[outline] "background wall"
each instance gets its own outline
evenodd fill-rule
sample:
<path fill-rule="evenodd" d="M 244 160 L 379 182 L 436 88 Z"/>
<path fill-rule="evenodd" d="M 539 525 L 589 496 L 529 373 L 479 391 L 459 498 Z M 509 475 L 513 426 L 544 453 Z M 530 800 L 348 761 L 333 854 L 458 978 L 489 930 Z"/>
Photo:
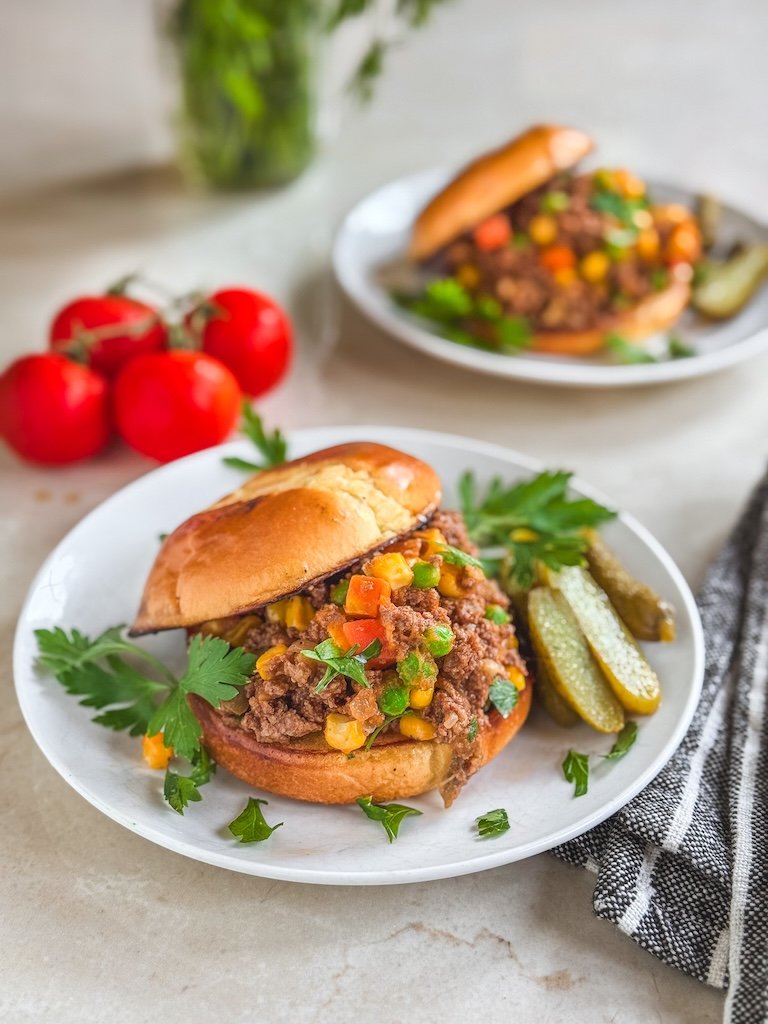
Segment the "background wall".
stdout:
<path fill-rule="evenodd" d="M 349 119 L 336 153 L 343 161 L 361 162 L 361 154 L 374 152 L 382 178 L 393 169 L 458 157 L 537 117 L 575 122 L 594 132 L 614 158 L 715 186 L 726 177 L 732 198 L 747 197 L 752 202 L 761 182 L 758 160 L 765 146 L 766 45 L 768 41 L 768 7 L 760 0 L 646 0 L 541 0 L 534 4 L 504 0 L 459 0 L 438 13 L 432 25 L 393 52 L 375 104 L 361 116 Z M 0 191 L 6 193 L 73 177 L 168 159 L 171 149 L 172 79 L 157 40 L 168 0 L 0 0 L 0 138 Z M 362 28 L 338 41 L 329 61 L 336 78 L 358 53 Z M 475 104 L 473 117 L 462 116 L 469 97 Z M 393 140 L 389 149 L 370 145 L 383 137 Z M 494 65 L 494 87 L 490 88 L 486 69 Z"/>

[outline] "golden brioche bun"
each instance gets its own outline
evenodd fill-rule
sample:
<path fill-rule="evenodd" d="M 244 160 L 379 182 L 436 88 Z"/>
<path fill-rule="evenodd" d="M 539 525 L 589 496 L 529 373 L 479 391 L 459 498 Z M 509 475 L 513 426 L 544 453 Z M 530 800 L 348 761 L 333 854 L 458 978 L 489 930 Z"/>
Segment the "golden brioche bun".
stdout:
<path fill-rule="evenodd" d="M 690 285 L 685 281 L 673 280 L 666 288 L 645 298 L 632 308 L 618 314 L 609 321 L 605 321 L 598 327 L 582 331 L 544 332 L 535 333 L 531 348 L 536 351 L 554 354 L 579 356 L 595 353 L 603 348 L 607 334 L 614 333 L 629 341 L 637 341 L 668 328 L 676 321 L 688 304 L 690 297 Z"/>
<path fill-rule="evenodd" d="M 306 588 L 317 580 L 341 570 L 397 536 L 409 532 L 434 512 L 440 500 L 440 480 L 427 464 L 411 456 L 379 444 L 361 442 L 336 446 L 259 473 L 209 508 L 191 517 L 165 539 L 148 577 L 132 635 L 199 624 L 204 621 L 238 615 Z"/>
<path fill-rule="evenodd" d="M 452 747 L 433 741 L 415 741 L 396 735 L 383 737 L 368 751 L 358 750 L 352 759 L 328 746 L 320 733 L 279 744 L 265 744 L 237 725 L 234 717 L 220 715 L 204 700 L 192 694 L 189 704 L 203 727 L 203 741 L 215 761 L 239 779 L 258 789 L 295 799 L 327 804 L 349 804 L 362 796 L 371 796 L 377 802 L 412 797 L 448 783 L 452 759 Z M 490 725 L 475 741 L 482 745 L 482 764 L 488 763 L 506 746 L 526 720 L 531 704 L 531 683 L 520 692 L 518 703 L 506 719 L 494 711 Z"/>
<path fill-rule="evenodd" d="M 449 242 L 549 180 L 558 172 L 569 169 L 593 149 L 593 142 L 587 135 L 577 130 L 549 125 L 538 125 L 527 130 L 503 146 L 476 159 L 461 171 L 420 213 L 414 225 L 408 253 L 411 260 L 420 261 L 428 258 Z"/>

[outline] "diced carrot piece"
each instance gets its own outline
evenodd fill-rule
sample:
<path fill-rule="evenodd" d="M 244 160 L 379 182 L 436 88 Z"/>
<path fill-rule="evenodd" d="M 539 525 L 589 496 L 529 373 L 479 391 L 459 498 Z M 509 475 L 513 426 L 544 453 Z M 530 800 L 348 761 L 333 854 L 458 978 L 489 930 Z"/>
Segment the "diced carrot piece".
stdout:
<path fill-rule="evenodd" d="M 166 769 L 174 754 L 173 748 L 165 745 L 162 732 L 151 735 L 144 735 L 142 739 L 142 750 L 143 756 L 148 766 L 153 769 Z"/>
<path fill-rule="evenodd" d="M 499 213 L 490 217 L 475 228 L 473 232 L 473 238 L 478 248 L 484 251 L 492 251 L 504 247 L 510 240 L 512 236 L 512 229 L 508 218 L 503 214 Z"/>
<path fill-rule="evenodd" d="M 542 250 L 539 255 L 539 261 L 545 268 L 554 273 L 556 271 L 575 267 L 576 259 L 573 250 L 566 246 L 556 245 Z"/>
<path fill-rule="evenodd" d="M 386 581 L 373 577 L 361 575 L 352 575 L 345 602 L 344 609 L 347 614 L 365 617 L 374 618 L 378 615 L 380 605 L 390 601 L 391 587 Z"/>
<path fill-rule="evenodd" d="M 377 640 L 382 644 L 382 649 L 379 655 L 367 663 L 373 668 L 382 668 L 392 665 L 396 660 L 390 646 L 385 628 L 378 619 L 360 619 L 345 622 L 342 627 L 347 649 L 355 644 L 358 648 L 358 653 L 366 649 L 373 641 Z"/>

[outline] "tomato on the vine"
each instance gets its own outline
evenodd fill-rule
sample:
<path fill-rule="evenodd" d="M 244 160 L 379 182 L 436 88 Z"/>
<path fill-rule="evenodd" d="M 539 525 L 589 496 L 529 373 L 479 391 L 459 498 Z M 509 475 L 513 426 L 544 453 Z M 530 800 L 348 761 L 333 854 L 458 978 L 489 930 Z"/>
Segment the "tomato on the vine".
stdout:
<path fill-rule="evenodd" d="M 273 299 L 262 293 L 246 288 L 227 288 L 216 291 L 186 318 L 187 326 L 199 340 L 203 351 L 218 359 L 233 372 L 244 394 L 257 398 L 272 388 L 283 378 L 291 363 L 293 344 L 291 323 L 286 313 Z"/>
<path fill-rule="evenodd" d="M 104 448 L 111 435 L 107 383 L 100 374 L 61 355 L 49 353 L 21 357 L 11 364 L 0 377 L 0 433 L 11 448 L 27 460 L 51 465 L 68 463 L 92 456 Z"/>
<path fill-rule="evenodd" d="M 75 299 L 60 310 L 51 323 L 49 334 L 50 349 L 61 351 L 88 362 L 93 368 L 109 377 L 114 377 L 126 362 L 139 355 L 165 348 L 167 341 L 167 329 L 158 311 L 150 305 L 121 294 L 107 294 L 100 296 L 88 296 Z"/>
<path fill-rule="evenodd" d="M 114 383 L 114 415 L 119 434 L 129 445 L 144 455 L 166 462 L 219 443 L 231 433 L 237 422 L 241 404 L 241 393 L 235 378 L 229 370 L 217 360 L 203 353 L 184 350 L 171 350 L 136 357 L 126 364 Z"/>

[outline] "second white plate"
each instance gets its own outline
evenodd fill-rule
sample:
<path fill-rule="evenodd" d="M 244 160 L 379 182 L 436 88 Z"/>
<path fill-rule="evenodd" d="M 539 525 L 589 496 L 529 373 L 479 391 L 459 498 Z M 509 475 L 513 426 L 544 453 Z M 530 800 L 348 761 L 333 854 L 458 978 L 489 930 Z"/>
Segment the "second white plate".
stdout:
<path fill-rule="evenodd" d="M 348 296 L 368 317 L 391 336 L 437 359 L 494 376 L 576 387 L 621 387 L 673 381 L 708 374 L 735 364 L 768 350 L 768 288 L 764 288 L 739 315 L 720 324 L 707 324 L 687 310 L 674 332 L 697 351 L 692 357 L 645 364 L 613 365 L 596 359 L 574 358 L 525 352 L 519 355 L 504 355 L 460 345 L 432 333 L 428 327 L 398 307 L 377 280 L 378 269 L 402 257 L 416 214 L 452 175 L 446 169 L 434 169 L 398 179 L 369 194 L 348 213 L 337 234 L 333 257 L 336 276 Z M 768 241 L 768 230 L 747 215 L 724 205 L 721 230 L 723 241 Z M 650 182 L 649 188 L 656 201 L 693 205 L 695 194 L 676 187 Z M 653 339 L 648 339 L 649 350 L 653 350 Z"/>
<path fill-rule="evenodd" d="M 683 737 L 698 699 L 702 680 L 703 640 L 696 605 L 680 571 L 655 539 L 631 517 L 623 515 L 605 529 L 605 536 L 632 571 L 678 607 L 678 638 L 672 645 L 647 644 L 647 653 L 662 681 L 664 698 L 656 715 L 639 721 L 638 741 L 623 761 L 596 766 L 588 794 L 576 800 L 559 767 L 569 746 L 587 752 L 606 752 L 612 740 L 582 726 L 564 731 L 536 710 L 520 734 L 499 757 L 471 780 L 448 812 L 435 793 L 408 802 L 424 813 L 403 823 L 399 839 L 390 846 L 380 825 L 365 818 L 357 806 L 326 807 L 267 796 L 266 819 L 285 823 L 263 844 L 239 845 L 226 828 L 244 806 L 250 789 L 221 770 L 204 790 L 204 801 L 190 806 L 182 818 L 162 801 L 162 773 L 143 768 L 139 741 L 92 724 L 91 715 L 53 679 L 36 671 L 35 628 L 75 627 L 93 637 L 106 627 L 133 620 L 145 579 L 158 548 L 158 536 L 238 485 L 243 475 L 221 463 L 223 454 L 253 455 L 246 441 L 200 452 L 147 474 L 95 509 L 53 551 L 34 580 L 19 621 L 14 654 L 16 688 L 23 714 L 39 747 L 62 777 L 93 805 L 126 828 L 166 848 L 198 860 L 248 874 L 295 881 L 334 884 L 389 884 L 441 878 L 482 870 L 540 853 L 591 828 L 622 806 L 656 775 Z M 390 427 L 343 427 L 302 430 L 290 436 L 291 454 L 296 456 L 340 442 L 365 439 L 395 445 L 433 464 L 445 487 L 444 507 L 456 507 L 456 482 L 463 471 L 471 467 L 482 485 L 498 474 L 510 482 L 541 470 L 537 462 L 501 447 L 452 436 Z M 145 646 L 177 667 L 183 664 L 185 640 L 182 630 L 142 640 Z M 478 839 L 474 819 L 499 806 L 507 809 L 512 828 L 498 839 Z M 576 490 L 609 502 L 579 484 Z"/>

